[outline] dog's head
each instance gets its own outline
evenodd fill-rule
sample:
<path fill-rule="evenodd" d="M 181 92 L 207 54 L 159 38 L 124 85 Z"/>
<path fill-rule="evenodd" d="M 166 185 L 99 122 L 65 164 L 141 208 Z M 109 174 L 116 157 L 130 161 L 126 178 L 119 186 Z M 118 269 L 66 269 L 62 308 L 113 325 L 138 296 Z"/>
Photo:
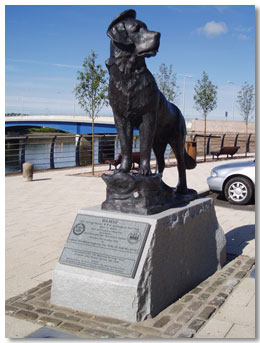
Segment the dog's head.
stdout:
<path fill-rule="evenodd" d="M 107 34 L 111 39 L 114 45 L 118 47 L 120 50 L 124 50 L 133 54 L 140 57 L 148 57 L 155 56 L 159 48 L 160 38 L 160 33 L 148 30 L 146 25 L 143 22 L 136 19 L 136 11 L 130 9 L 123 12 L 117 17 L 116 17 L 108 27 Z"/>

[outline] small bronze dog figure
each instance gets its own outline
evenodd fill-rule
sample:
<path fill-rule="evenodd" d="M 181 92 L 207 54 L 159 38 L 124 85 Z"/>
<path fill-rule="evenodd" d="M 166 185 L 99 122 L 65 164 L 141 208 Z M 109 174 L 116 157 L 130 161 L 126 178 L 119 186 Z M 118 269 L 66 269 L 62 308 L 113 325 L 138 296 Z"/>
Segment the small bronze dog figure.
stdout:
<path fill-rule="evenodd" d="M 157 161 L 159 174 L 163 172 L 165 166 L 164 155 L 167 144 L 171 146 L 175 154 L 178 165 L 179 180 L 176 191 L 183 194 L 187 194 L 186 169 L 196 168 L 196 161 L 186 153 L 185 148 L 186 127 L 184 119 L 179 109 L 173 104 L 169 102 L 159 90 L 153 76 L 146 66 L 144 58 L 155 56 L 159 48 L 160 38 L 160 32 L 149 31 L 144 23 L 136 19 L 136 12 L 130 9 L 121 13 L 108 27 L 107 34 L 111 38 L 110 57 L 106 62 L 110 75 L 109 88 L 109 101 L 112 108 L 121 146 L 122 162 L 118 172 L 129 173 L 132 163 L 132 153 L 133 127 L 139 128 L 140 137 L 140 163 L 139 174 L 146 176 L 151 174 L 150 163 L 151 149 L 153 148 Z"/>

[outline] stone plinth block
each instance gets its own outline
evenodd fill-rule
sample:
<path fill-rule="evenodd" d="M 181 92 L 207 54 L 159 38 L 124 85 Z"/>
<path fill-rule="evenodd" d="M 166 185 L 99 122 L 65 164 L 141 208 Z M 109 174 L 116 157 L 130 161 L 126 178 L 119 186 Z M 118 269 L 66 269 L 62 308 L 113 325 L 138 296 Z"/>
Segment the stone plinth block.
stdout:
<path fill-rule="evenodd" d="M 147 216 L 104 211 L 97 207 L 82 209 L 78 213 L 60 258 L 53 275 L 51 297 L 51 303 L 57 305 L 85 312 L 136 322 L 156 315 L 161 311 L 223 266 L 226 256 L 226 242 L 224 233 L 217 220 L 212 199 L 196 199 L 181 207 L 167 210 L 161 213 Z"/>
<path fill-rule="evenodd" d="M 189 189 L 187 194 L 180 194 L 174 191 L 176 190 L 170 187 L 163 182 L 160 174 L 154 174 L 150 176 L 142 176 L 135 173 L 118 173 L 114 174 L 103 174 L 102 178 L 105 182 L 107 186 L 106 195 L 106 200 L 102 203 L 101 207 L 103 210 L 116 211 L 127 213 L 144 214 L 155 214 L 180 205 L 181 204 L 186 203 L 197 198 L 197 193 L 195 190 Z"/>

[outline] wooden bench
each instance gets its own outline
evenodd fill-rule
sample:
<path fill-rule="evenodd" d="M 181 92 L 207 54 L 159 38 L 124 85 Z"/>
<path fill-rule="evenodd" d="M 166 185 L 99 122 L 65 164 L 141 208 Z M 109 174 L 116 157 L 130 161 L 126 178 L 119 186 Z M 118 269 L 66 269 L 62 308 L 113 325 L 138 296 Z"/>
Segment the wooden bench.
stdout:
<path fill-rule="evenodd" d="M 221 155 L 227 155 L 227 159 L 229 154 L 232 158 L 233 156 L 236 153 L 240 147 L 236 147 L 234 146 L 232 147 L 221 147 L 219 151 L 212 151 L 211 153 L 214 160 L 214 156 L 217 156 L 217 158 Z"/>
<path fill-rule="evenodd" d="M 115 170 L 120 163 L 121 165 L 122 154 L 120 153 L 117 157 L 117 159 L 115 160 L 106 160 L 105 163 L 108 164 L 109 164 L 109 170 L 111 170 L 111 168 L 112 164 L 115 168 Z M 140 165 L 140 152 L 133 152 L 132 155 L 132 166 L 133 170 L 135 167 L 135 163 L 138 163 L 136 164 Z"/>

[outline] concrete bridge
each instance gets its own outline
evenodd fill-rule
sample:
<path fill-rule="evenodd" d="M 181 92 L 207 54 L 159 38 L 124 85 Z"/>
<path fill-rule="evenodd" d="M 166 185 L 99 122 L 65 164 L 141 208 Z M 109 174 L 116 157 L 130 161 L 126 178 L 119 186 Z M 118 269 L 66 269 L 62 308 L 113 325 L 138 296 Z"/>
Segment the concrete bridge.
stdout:
<path fill-rule="evenodd" d="M 92 121 L 88 115 L 82 116 L 73 116 L 51 115 L 28 115 L 24 116 L 5 116 L 5 128 L 37 127 L 46 127 L 53 128 L 76 134 L 92 134 Z M 101 116 L 95 119 L 95 134 L 116 134 L 117 132 L 114 124 L 114 120 L 113 116 L 109 116 L 103 117 Z"/>
<path fill-rule="evenodd" d="M 62 115 L 28 115 L 24 116 L 5 116 L 5 128 L 38 127 L 47 127 L 65 131 L 70 132 L 76 134 L 92 134 L 92 121 L 88 115 L 75 116 L 73 115 L 64 116 Z M 115 127 L 113 115 L 110 116 L 98 116 L 95 120 L 95 134 L 117 134 L 117 131 Z M 186 121 L 187 130 L 191 130 L 191 121 Z M 137 134 L 138 130 L 134 128 L 134 133 Z"/>

